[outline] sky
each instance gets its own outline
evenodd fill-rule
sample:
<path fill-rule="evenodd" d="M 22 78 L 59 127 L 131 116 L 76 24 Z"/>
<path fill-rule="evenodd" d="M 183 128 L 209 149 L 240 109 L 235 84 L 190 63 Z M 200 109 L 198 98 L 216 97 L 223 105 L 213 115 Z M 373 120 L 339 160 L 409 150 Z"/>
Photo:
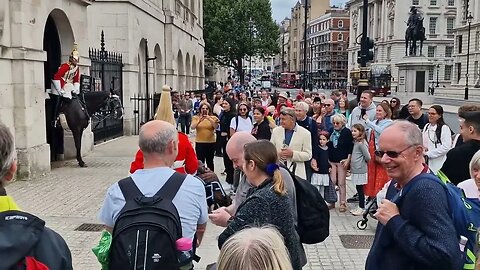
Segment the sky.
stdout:
<path fill-rule="evenodd" d="M 291 8 L 300 0 L 271 0 L 274 21 L 275 19 L 278 23 L 286 17 L 289 17 L 291 12 Z M 344 5 L 344 3 L 348 0 L 330 0 L 330 4 L 333 5 L 339 6 L 340 5 Z"/>

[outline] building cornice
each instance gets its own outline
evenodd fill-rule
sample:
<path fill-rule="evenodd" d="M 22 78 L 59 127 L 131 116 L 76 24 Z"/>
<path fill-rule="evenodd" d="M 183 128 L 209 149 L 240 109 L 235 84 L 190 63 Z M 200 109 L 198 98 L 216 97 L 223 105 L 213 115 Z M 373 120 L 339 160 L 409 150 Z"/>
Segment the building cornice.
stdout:
<path fill-rule="evenodd" d="M 94 0 L 72 0 L 75 1 L 84 6 L 88 6 L 93 4 L 93 1 L 96 1 Z"/>

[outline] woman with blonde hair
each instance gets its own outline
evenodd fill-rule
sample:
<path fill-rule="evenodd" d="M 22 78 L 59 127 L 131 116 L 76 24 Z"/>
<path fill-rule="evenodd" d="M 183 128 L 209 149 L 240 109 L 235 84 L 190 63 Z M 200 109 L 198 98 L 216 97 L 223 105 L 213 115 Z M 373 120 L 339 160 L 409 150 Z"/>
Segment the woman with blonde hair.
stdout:
<path fill-rule="evenodd" d="M 217 270 L 231 270 L 235 269 L 250 270 L 293 270 L 292 265 L 289 259 L 288 251 L 286 248 L 281 235 L 278 230 L 271 226 L 246 228 L 236 233 L 225 242 L 220 252 L 217 265 Z"/>
<path fill-rule="evenodd" d="M 197 171 L 198 165 L 197 156 L 187 135 L 179 131 L 178 134 L 178 153 L 177 158 L 172 168 L 180 173 L 193 174 Z M 171 97 L 171 89 L 168 85 L 163 86 L 157 111 L 154 117 L 155 120 L 162 120 L 170 123 L 176 127 L 176 122 L 173 113 L 172 106 L 173 108 Z M 133 174 L 136 170 L 144 168 L 143 155 L 142 151 L 138 150 L 134 160 L 131 164 L 130 171 Z"/>
<path fill-rule="evenodd" d="M 300 253 L 300 241 L 294 226 L 293 210 L 277 163 L 278 159 L 277 151 L 275 147 L 271 142 L 264 140 L 260 140 L 246 144 L 244 148 L 243 172 L 245 173 L 247 181 L 254 187 L 248 195 L 245 201 L 239 206 L 235 216 L 231 217 L 226 228 L 220 235 L 218 239 L 218 245 L 221 250 L 225 243 L 233 235 L 247 226 L 252 224 L 261 226 L 270 224 L 278 228 L 285 240 L 285 244 L 289 252 L 293 270 L 301 270 L 299 251 Z"/>

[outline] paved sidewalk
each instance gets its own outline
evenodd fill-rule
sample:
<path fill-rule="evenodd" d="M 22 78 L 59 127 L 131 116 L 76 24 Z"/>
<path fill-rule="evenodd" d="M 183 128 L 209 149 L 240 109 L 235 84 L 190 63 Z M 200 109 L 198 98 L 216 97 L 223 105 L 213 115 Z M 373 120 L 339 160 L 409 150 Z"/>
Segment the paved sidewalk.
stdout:
<path fill-rule="evenodd" d="M 48 226 L 60 233 L 66 240 L 72 252 L 74 269 L 87 270 L 95 270 L 101 268 L 90 249 L 98 243 L 100 232 L 82 232 L 74 230 L 82 223 L 98 223 L 96 216 L 104 198 L 106 189 L 118 180 L 127 176 L 129 167 L 137 149 L 138 136 L 124 137 L 96 146 L 93 152 L 84 158 L 89 168 L 79 168 L 74 160 L 54 164 L 55 169 L 48 173 L 28 182 L 19 181 L 7 186 L 7 192 L 13 196 L 22 209 L 39 216 L 45 220 Z M 365 231 L 361 231 L 356 228 L 356 222 L 360 219 L 347 213 L 341 213 L 332 210 L 330 227 L 331 235 L 325 242 L 317 245 L 305 246 L 309 263 L 304 269 L 364 269 L 364 263 L 368 249 L 345 249 L 340 240 L 340 235 L 350 234 L 373 235 L 376 221 L 370 221 L 368 227 Z M 216 239 L 223 229 L 209 223 L 203 243 L 198 252 L 202 259 L 195 269 L 204 269 L 209 264 L 215 262 L 218 255 L 218 251 Z M 218 175 L 223 169 L 223 163 L 221 158 L 215 158 L 216 166 Z M 353 194 L 353 186 L 349 185 L 348 190 L 349 195 Z"/>

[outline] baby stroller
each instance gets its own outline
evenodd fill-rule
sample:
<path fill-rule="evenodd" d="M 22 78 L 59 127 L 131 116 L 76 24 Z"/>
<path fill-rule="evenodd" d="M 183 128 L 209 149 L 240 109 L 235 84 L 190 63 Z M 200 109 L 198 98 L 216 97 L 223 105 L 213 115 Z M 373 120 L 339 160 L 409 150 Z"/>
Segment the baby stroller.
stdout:
<path fill-rule="evenodd" d="M 375 197 L 369 201 L 368 202 L 365 207 L 365 209 L 362 216 L 363 218 L 357 222 L 357 228 L 361 230 L 365 230 L 367 226 L 368 218 L 369 216 L 374 219 L 376 219 L 374 216 L 375 212 L 376 214 L 377 206 L 377 197 Z"/>

